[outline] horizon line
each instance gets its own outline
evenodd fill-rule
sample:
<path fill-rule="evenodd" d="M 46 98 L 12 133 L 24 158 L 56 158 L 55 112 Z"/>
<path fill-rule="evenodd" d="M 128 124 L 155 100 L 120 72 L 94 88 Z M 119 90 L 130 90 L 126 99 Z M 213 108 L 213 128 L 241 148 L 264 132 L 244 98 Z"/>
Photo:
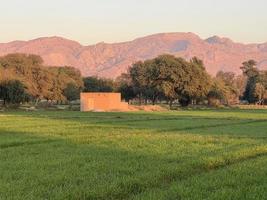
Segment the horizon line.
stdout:
<path fill-rule="evenodd" d="M 229 37 L 218 35 L 217 34 L 210 36 L 206 38 L 202 37 L 198 34 L 193 32 L 157 32 L 159 33 L 147 34 L 143 36 L 138 36 L 132 39 L 127 40 L 123 41 L 119 41 L 109 42 L 101 41 L 91 44 L 83 44 L 83 43 L 79 41 L 74 39 L 70 39 L 69 37 L 60 35 L 40 36 L 32 39 L 20 40 L 12 40 L 5 42 L 0 42 L 0 44 L 6 44 L 18 42 L 30 42 L 36 40 L 48 38 L 59 38 L 70 41 L 75 42 L 82 46 L 92 46 L 103 43 L 106 44 L 117 44 L 131 42 L 140 39 L 152 36 L 167 34 L 192 34 L 198 37 L 202 40 L 204 41 L 210 38 L 214 37 L 218 37 L 222 39 L 228 39 L 237 44 L 252 45 L 258 45 L 267 43 L 267 41 L 263 42 L 238 42 Z"/>

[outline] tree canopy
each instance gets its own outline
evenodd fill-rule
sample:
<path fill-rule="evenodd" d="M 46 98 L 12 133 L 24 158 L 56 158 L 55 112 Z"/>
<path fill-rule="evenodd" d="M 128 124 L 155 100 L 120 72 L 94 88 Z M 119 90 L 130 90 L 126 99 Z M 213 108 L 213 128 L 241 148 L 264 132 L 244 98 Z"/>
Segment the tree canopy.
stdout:
<path fill-rule="evenodd" d="M 260 71 L 260 70 L 256 68 L 256 61 L 252 60 L 251 60 L 244 62 L 242 67 L 241 68 L 243 72 L 243 73 L 247 78 L 247 82 L 244 94 L 244 99 L 245 99 L 250 103 L 254 103 L 263 104 L 266 99 L 267 87 L 267 71 Z"/>
<path fill-rule="evenodd" d="M 194 58 L 188 62 L 182 58 L 178 58 L 174 56 L 170 55 L 162 55 L 153 59 L 142 62 L 141 61 L 134 63 L 128 72 L 128 77 L 130 77 L 133 89 L 136 95 L 139 99 L 144 98 L 145 100 L 150 99 L 153 103 L 160 97 L 164 97 L 168 101 L 171 107 L 173 101 L 179 100 L 181 104 L 185 106 L 189 104 L 193 100 L 198 100 L 205 96 L 208 92 L 211 85 L 211 79 L 205 70 L 204 66 L 201 60 Z"/>
<path fill-rule="evenodd" d="M 64 95 L 64 91 L 68 84 L 73 84 L 78 90 L 82 90 L 83 86 L 83 81 L 80 72 L 76 69 L 72 67 L 49 67 L 43 65 L 43 61 L 41 57 L 36 55 L 18 54 L 8 54 L 10 55 L 0 57 L 0 83 L 2 86 L 5 82 L 15 80 L 19 82 L 24 85 L 24 91 L 28 94 L 29 98 L 38 102 L 43 99 L 54 101 L 62 101 L 66 100 L 66 96 Z"/>
<path fill-rule="evenodd" d="M 114 84 L 113 80 L 107 79 L 96 77 L 92 76 L 94 77 L 87 77 L 83 79 L 84 83 L 84 92 L 112 92 L 114 88 Z"/>

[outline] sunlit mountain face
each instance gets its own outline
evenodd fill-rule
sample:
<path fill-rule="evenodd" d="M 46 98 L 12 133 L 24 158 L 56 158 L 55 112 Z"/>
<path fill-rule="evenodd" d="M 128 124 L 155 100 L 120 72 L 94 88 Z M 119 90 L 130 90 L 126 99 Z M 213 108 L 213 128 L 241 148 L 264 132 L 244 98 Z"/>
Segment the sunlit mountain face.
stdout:
<path fill-rule="evenodd" d="M 28 41 L 16 41 L 8 43 L 4 43 L 0 44 L 0 55 L 5 55 L 11 53 L 26 53 L 39 55 L 43 58 L 46 65 L 53 66 L 73 66 L 79 69 L 84 76 L 95 75 L 102 77 L 114 78 L 125 72 L 133 62 L 152 58 L 162 54 L 171 54 L 189 59 L 196 56 L 203 60 L 207 70 L 210 74 L 215 75 L 219 70 L 236 72 L 241 74 L 240 67 L 245 60 L 252 59 L 257 60 L 259 69 L 267 69 L 267 43 L 261 44 L 248 44 L 234 43 L 231 39 L 214 36 L 207 39 L 202 39 L 194 33 L 162 33 L 148 36 L 136 39 L 132 41 L 111 44 L 105 43 L 99 43 L 94 45 L 84 46 L 74 41 L 59 37 L 52 37 L 40 38 Z"/>

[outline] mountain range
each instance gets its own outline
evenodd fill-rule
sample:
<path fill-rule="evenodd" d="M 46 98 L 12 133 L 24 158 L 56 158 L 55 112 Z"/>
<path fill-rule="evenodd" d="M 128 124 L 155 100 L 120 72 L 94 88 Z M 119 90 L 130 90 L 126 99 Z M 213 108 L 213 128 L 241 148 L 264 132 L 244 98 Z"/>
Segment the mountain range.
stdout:
<path fill-rule="evenodd" d="M 60 37 L 45 37 L 27 41 L 15 41 L 7 43 L 0 43 L 0 56 L 12 53 L 17 53 L 36 54 L 42 57 L 46 65 L 51 66 L 72 66 L 77 68 L 82 72 L 83 76 L 87 76 L 96 75 L 101 77 L 114 78 L 127 71 L 128 68 L 133 62 L 152 58 L 165 53 L 183 57 L 188 60 L 194 56 L 198 57 L 204 61 L 207 70 L 211 75 L 215 75 L 219 70 L 230 71 L 237 73 L 241 73 L 240 69 L 241 63 L 249 59 L 257 60 L 258 68 L 267 70 L 267 43 L 259 44 L 244 44 L 235 42 L 230 39 L 214 36 L 207 39 L 202 39 L 197 35 L 193 33 L 162 33 L 139 38 L 132 41 L 111 44 L 105 43 L 99 43 L 94 45 L 84 46 L 77 42 Z"/>

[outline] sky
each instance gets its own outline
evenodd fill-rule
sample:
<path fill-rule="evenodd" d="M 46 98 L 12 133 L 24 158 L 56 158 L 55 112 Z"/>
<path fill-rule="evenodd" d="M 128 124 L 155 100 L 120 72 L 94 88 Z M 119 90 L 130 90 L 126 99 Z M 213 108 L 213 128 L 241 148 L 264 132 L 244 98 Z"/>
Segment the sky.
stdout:
<path fill-rule="evenodd" d="M 82 44 L 86 45 L 93 44 L 100 42 L 121 42 L 156 33 L 171 32 L 193 32 L 197 34 L 202 38 L 206 38 L 215 35 L 228 37 L 238 42 L 249 43 L 256 43 L 267 42 L 267 0 L 0 0 L 0 42 L 7 42 L 15 40 L 28 40 L 40 37 L 53 36 L 59 36 L 78 41 Z"/>

